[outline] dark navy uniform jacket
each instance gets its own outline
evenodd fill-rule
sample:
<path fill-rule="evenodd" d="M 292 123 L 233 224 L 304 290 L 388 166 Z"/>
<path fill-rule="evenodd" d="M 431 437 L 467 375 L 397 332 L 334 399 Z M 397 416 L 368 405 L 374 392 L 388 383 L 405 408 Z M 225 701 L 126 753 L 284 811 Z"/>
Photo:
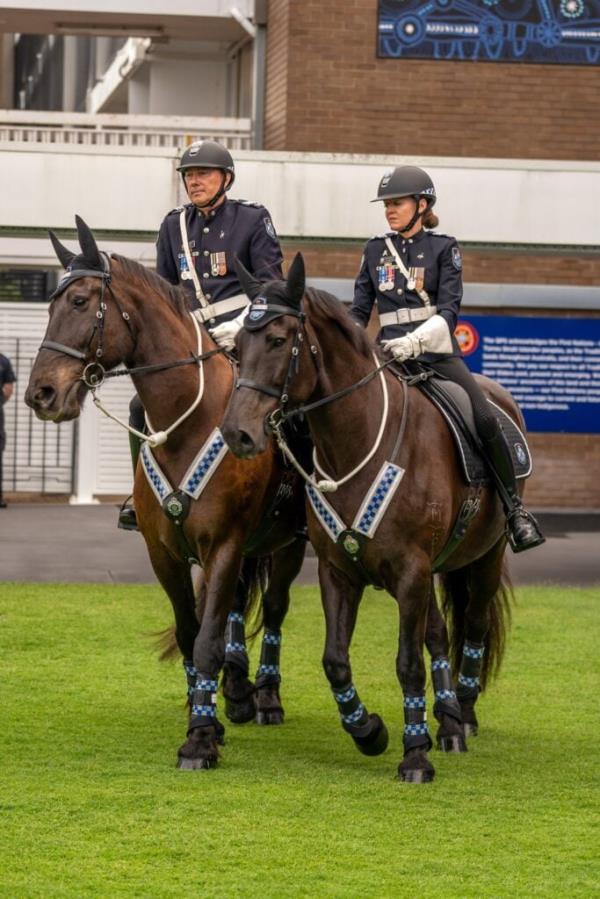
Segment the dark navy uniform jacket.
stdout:
<path fill-rule="evenodd" d="M 16 380 L 11 364 L 8 358 L 2 354 L 0 354 L 0 436 L 4 435 L 4 414 L 3 407 L 5 400 L 3 390 L 4 385 L 7 384 L 14 383 Z"/>
<path fill-rule="evenodd" d="M 202 289 L 210 304 L 243 293 L 234 268 L 235 255 L 257 279 L 264 281 L 283 278 L 281 248 L 268 211 L 259 204 L 243 200 L 226 198 L 224 202 L 205 217 L 193 204 L 185 204 L 187 231 L 190 251 Z M 157 242 L 157 273 L 173 284 L 181 284 L 190 291 L 192 309 L 198 308 L 193 281 L 190 277 L 181 237 L 179 220 L 182 206 L 168 213 L 161 225 Z M 233 319 L 241 313 L 239 309 L 219 316 L 208 324 L 220 323 Z"/>
<path fill-rule="evenodd" d="M 450 334 L 454 334 L 463 293 L 462 278 L 462 260 L 456 238 L 422 230 L 411 238 L 406 239 L 394 232 L 372 238 L 366 243 L 360 270 L 355 283 L 354 297 L 350 314 L 363 328 L 367 326 L 375 301 L 380 314 L 406 308 L 422 308 L 424 304 L 415 289 L 409 289 L 406 278 L 398 268 L 385 243 L 385 236 L 390 238 L 406 268 L 415 275 L 416 287 L 425 289 L 432 305 L 437 306 L 437 311 L 448 323 Z M 416 329 L 423 322 L 415 322 L 382 327 L 377 340 L 398 338 Z M 453 336 L 454 355 L 461 355 Z M 441 358 L 436 354 L 425 354 L 424 358 Z"/>

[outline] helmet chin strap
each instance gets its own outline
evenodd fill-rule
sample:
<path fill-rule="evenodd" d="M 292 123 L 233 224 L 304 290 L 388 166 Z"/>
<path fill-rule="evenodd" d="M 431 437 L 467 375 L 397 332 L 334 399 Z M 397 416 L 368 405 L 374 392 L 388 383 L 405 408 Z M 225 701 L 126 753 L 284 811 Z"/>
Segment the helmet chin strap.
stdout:
<path fill-rule="evenodd" d="M 222 178 L 220 188 L 210 200 L 202 205 L 201 207 L 196 207 L 201 210 L 206 209 L 211 209 L 221 198 L 225 194 L 226 190 L 226 181 L 227 173 L 222 169 Z"/>
<path fill-rule="evenodd" d="M 398 229 L 398 233 L 403 234 L 410 231 L 414 226 L 418 220 L 427 210 L 428 206 L 421 212 L 419 213 L 420 197 L 415 197 L 416 205 L 415 212 L 408 224 L 402 229 Z"/>

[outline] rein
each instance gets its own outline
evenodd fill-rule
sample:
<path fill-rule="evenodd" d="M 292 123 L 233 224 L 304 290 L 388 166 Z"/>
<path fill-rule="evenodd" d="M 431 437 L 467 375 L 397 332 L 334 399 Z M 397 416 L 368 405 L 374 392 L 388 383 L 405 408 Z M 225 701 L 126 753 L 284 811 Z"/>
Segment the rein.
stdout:
<path fill-rule="evenodd" d="M 102 283 L 95 323 L 85 350 L 81 351 L 62 343 L 46 339 L 40 344 L 40 349 L 48 349 L 84 362 L 88 356 L 94 337 L 98 331 L 98 344 L 95 351 L 96 361 L 90 362 L 86 365 L 79 379 L 92 394 L 93 402 L 100 411 L 132 434 L 147 442 L 154 447 L 166 442 L 170 433 L 189 417 L 199 404 L 204 393 L 204 378 L 203 361 L 223 352 L 221 347 L 202 353 L 202 333 L 194 316 L 190 313 L 196 332 L 198 345 L 198 353 L 191 353 L 191 358 L 171 362 L 124 368 L 109 372 L 105 370 L 100 360 L 104 354 L 103 338 L 107 305 L 103 298 L 108 290 L 135 343 L 135 336 L 131 328 L 129 312 L 122 310 L 110 286 L 111 276 L 109 257 L 102 253 L 105 267 L 104 271 L 81 269 L 75 271 L 59 285 L 58 291 L 62 292 L 73 281 L 86 277 L 99 277 Z M 145 417 L 152 433 L 146 434 L 137 430 L 108 411 L 96 395 L 96 390 L 109 378 L 143 372 L 150 373 L 169 369 L 190 364 L 199 365 L 199 387 L 197 396 L 190 407 L 171 425 L 165 431 L 153 431 L 147 416 Z M 51 303 L 58 294 L 56 290 L 50 298 Z"/>

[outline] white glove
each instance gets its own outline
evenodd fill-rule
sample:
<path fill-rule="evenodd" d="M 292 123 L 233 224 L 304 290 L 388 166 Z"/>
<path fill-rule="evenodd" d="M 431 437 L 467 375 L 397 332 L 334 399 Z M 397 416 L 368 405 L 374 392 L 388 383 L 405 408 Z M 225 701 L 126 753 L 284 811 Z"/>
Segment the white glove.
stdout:
<path fill-rule="evenodd" d="M 209 332 L 214 340 L 220 348 L 230 351 L 234 348 L 236 337 L 243 325 L 244 320 L 247 314 L 248 308 L 247 306 L 237 317 L 229 321 L 223 323 L 209 330 Z"/>
<path fill-rule="evenodd" d="M 453 350 L 452 340 L 447 321 L 440 314 L 435 314 L 409 334 L 392 340 L 381 341 L 384 349 L 391 352 L 398 361 L 414 358 L 424 353 L 451 354 Z"/>
<path fill-rule="evenodd" d="M 414 347 L 409 335 L 401 337 L 382 341 L 382 346 L 386 351 L 391 353 L 398 362 L 402 362 L 415 357 Z"/>

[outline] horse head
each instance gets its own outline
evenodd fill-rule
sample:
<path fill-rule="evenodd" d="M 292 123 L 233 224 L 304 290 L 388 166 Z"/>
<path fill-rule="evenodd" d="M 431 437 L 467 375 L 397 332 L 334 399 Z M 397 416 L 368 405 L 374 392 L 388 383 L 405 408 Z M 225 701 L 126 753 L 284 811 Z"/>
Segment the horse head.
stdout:
<path fill-rule="evenodd" d="M 302 403 L 316 387 L 316 368 L 307 360 L 311 353 L 305 330 L 305 314 L 301 307 L 305 289 L 305 271 L 303 257 L 299 252 L 291 264 L 286 281 L 271 281 L 261 285 L 237 260 L 237 271 L 240 282 L 251 301 L 243 328 L 237 339 L 239 362 L 239 376 L 221 428 L 224 437 L 232 452 L 241 457 L 250 458 L 265 450 L 269 433 L 268 417 L 278 406 Z"/>
<path fill-rule="evenodd" d="M 114 367 L 124 356 L 124 336 L 123 321 L 125 317 L 118 306 L 110 315 L 111 307 L 117 301 L 109 299 L 111 274 L 108 257 L 99 250 L 92 232 L 80 217 L 76 216 L 80 253 L 74 253 L 62 244 L 53 232 L 49 234 L 54 250 L 65 271 L 50 299 L 48 327 L 31 372 L 25 400 L 39 418 L 58 422 L 75 418 L 79 415 L 87 389 L 81 377 L 87 366 L 100 364 L 104 370 Z"/>

